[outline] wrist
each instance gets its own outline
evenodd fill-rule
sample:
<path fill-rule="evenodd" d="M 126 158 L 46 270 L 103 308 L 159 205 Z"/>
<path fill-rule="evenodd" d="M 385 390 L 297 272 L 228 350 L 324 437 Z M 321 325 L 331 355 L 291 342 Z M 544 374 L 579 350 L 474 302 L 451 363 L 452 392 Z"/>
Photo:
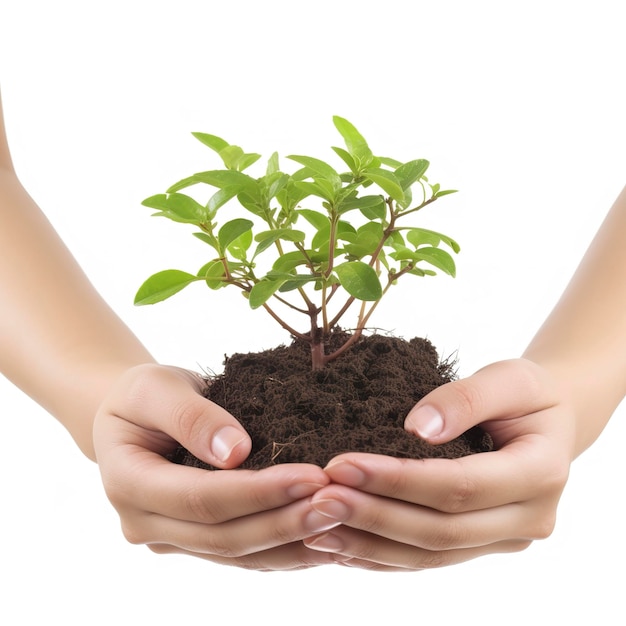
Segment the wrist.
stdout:
<path fill-rule="evenodd" d="M 130 370 L 137 366 L 155 362 L 150 356 L 146 355 L 144 359 L 117 362 L 95 363 L 93 368 L 89 368 L 86 363 L 80 376 L 71 380 L 71 388 L 66 388 L 59 396 L 59 403 L 51 412 L 66 428 L 83 454 L 91 460 L 96 461 L 93 440 L 93 426 L 96 415 L 104 401 L 118 381 Z"/>
<path fill-rule="evenodd" d="M 591 356 L 577 360 L 570 355 L 566 358 L 560 358 L 552 354 L 546 354 L 535 350 L 532 345 L 524 353 L 523 358 L 534 363 L 545 371 L 551 384 L 555 391 L 556 402 L 565 407 L 571 418 L 575 435 L 572 453 L 573 460 L 596 441 L 622 398 L 603 367 L 594 363 Z"/>

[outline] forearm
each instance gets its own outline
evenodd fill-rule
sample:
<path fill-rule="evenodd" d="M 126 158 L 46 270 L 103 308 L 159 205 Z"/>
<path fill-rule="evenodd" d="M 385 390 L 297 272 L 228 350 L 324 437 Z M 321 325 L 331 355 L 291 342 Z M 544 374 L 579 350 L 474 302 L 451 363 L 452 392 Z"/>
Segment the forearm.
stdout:
<path fill-rule="evenodd" d="M 92 439 L 92 421 L 98 405 L 113 382 L 123 371 L 137 364 L 154 361 L 146 349 L 100 297 L 45 217 L 23 188 L 10 168 L 0 167 L 0 246 L 2 261 L 0 265 L 0 371 L 48 411 L 62 422 L 88 457 L 94 458 Z"/>
<path fill-rule="evenodd" d="M 578 420 L 577 431 L 576 454 L 580 453 L 596 439 L 626 393 L 626 188 L 617 199 L 591 244 L 563 295 L 524 353 L 525 357 L 543 366 L 552 373 L 571 399 Z"/>

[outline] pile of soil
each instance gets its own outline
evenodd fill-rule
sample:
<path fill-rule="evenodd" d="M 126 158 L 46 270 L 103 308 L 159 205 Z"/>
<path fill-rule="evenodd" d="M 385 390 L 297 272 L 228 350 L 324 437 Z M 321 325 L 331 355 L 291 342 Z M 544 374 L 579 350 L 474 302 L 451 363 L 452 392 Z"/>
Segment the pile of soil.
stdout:
<path fill-rule="evenodd" d="M 405 431 L 403 425 L 405 417 L 414 404 L 433 389 L 454 379 L 454 363 L 442 362 L 432 343 L 422 338 L 405 339 L 376 334 L 362 337 L 352 348 L 320 371 L 312 371 L 309 343 L 295 339 L 292 344 L 256 353 L 236 354 L 226 358 L 223 373 L 208 380 L 205 396 L 223 407 L 238 419 L 251 436 L 253 443 L 252 452 L 241 468 L 260 469 L 276 464 L 298 462 L 310 463 L 323 467 L 336 455 L 351 451 L 375 453 L 403 458 L 456 458 L 493 449 L 491 437 L 477 426 L 451 442 L 434 446 Z M 169 458 L 176 463 L 212 469 L 181 447 Z M 348 334 L 339 330 L 329 339 L 330 350 L 346 341 Z"/>

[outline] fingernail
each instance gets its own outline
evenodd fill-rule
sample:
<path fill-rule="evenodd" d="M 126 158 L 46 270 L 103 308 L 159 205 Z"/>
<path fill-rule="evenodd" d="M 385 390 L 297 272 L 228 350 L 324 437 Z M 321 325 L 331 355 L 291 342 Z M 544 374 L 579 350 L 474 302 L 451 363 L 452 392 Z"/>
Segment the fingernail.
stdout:
<path fill-rule="evenodd" d="M 444 423 L 442 416 L 435 408 L 429 405 L 425 405 L 417 408 L 412 411 L 407 418 L 407 427 L 415 432 L 420 437 L 427 440 L 436 437 L 443 431 Z"/>
<path fill-rule="evenodd" d="M 231 426 L 226 426 L 222 428 L 215 434 L 211 443 L 211 450 L 214 456 L 222 462 L 226 462 L 229 458 L 236 447 L 245 440 L 248 436 L 238 429 Z"/>
<path fill-rule="evenodd" d="M 311 503 L 314 510 L 329 518 L 331 518 L 340 522 L 347 520 L 350 514 L 350 510 L 346 504 L 337 500 L 329 499 L 320 499 Z"/>
<path fill-rule="evenodd" d="M 345 461 L 338 461 L 334 462 L 331 462 L 325 469 L 331 473 L 333 481 L 354 487 L 361 487 L 366 481 L 366 476 L 364 472 L 353 464 Z"/>
<path fill-rule="evenodd" d="M 315 533 L 321 532 L 332 529 L 341 524 L 340 521 L 329 519 L 329 517 L 314 510 L 307 514 L 304 520 L 304 526 L 307 531 Z"/>
<path fill-rule="evenodd" d="M 287 488 L 287 496 L 295 500 L 301 499 L 312 495 L 320 489 L 326 485 L 315 483 L 298 483 L 291 486 Z"/>
<path fill-rule="evenodd" d="M 332 533 L 326 533 L 306 541 L 305 545 L 309 548 L 324 552 L 341 552 L 344 548 L 344 543 L 338 536 Z"/>

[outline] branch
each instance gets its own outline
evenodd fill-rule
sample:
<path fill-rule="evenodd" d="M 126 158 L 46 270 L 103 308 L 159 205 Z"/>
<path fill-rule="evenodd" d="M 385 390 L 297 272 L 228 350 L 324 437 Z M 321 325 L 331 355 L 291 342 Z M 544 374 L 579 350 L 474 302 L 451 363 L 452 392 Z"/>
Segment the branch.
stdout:
<path fill-rule="evenodd" d="M 395 214 L 396 218 L 404 217 L 404 216 L 409 214 L 420 210 L 433 202 L 437 200 L 437 196 L 433 195 L 429 199 L 424 201 L 423 203 L 418 206 Z"/>
<path fill-rule="evenodd" d="M 297 338 L 308 342 L 309 338 L 308 336 L 295 330 L 285 322 L 265 303 L 263 306 L 273 319 L 278 322 L 280 326 L 286 330 L 293 336 Z"/>

